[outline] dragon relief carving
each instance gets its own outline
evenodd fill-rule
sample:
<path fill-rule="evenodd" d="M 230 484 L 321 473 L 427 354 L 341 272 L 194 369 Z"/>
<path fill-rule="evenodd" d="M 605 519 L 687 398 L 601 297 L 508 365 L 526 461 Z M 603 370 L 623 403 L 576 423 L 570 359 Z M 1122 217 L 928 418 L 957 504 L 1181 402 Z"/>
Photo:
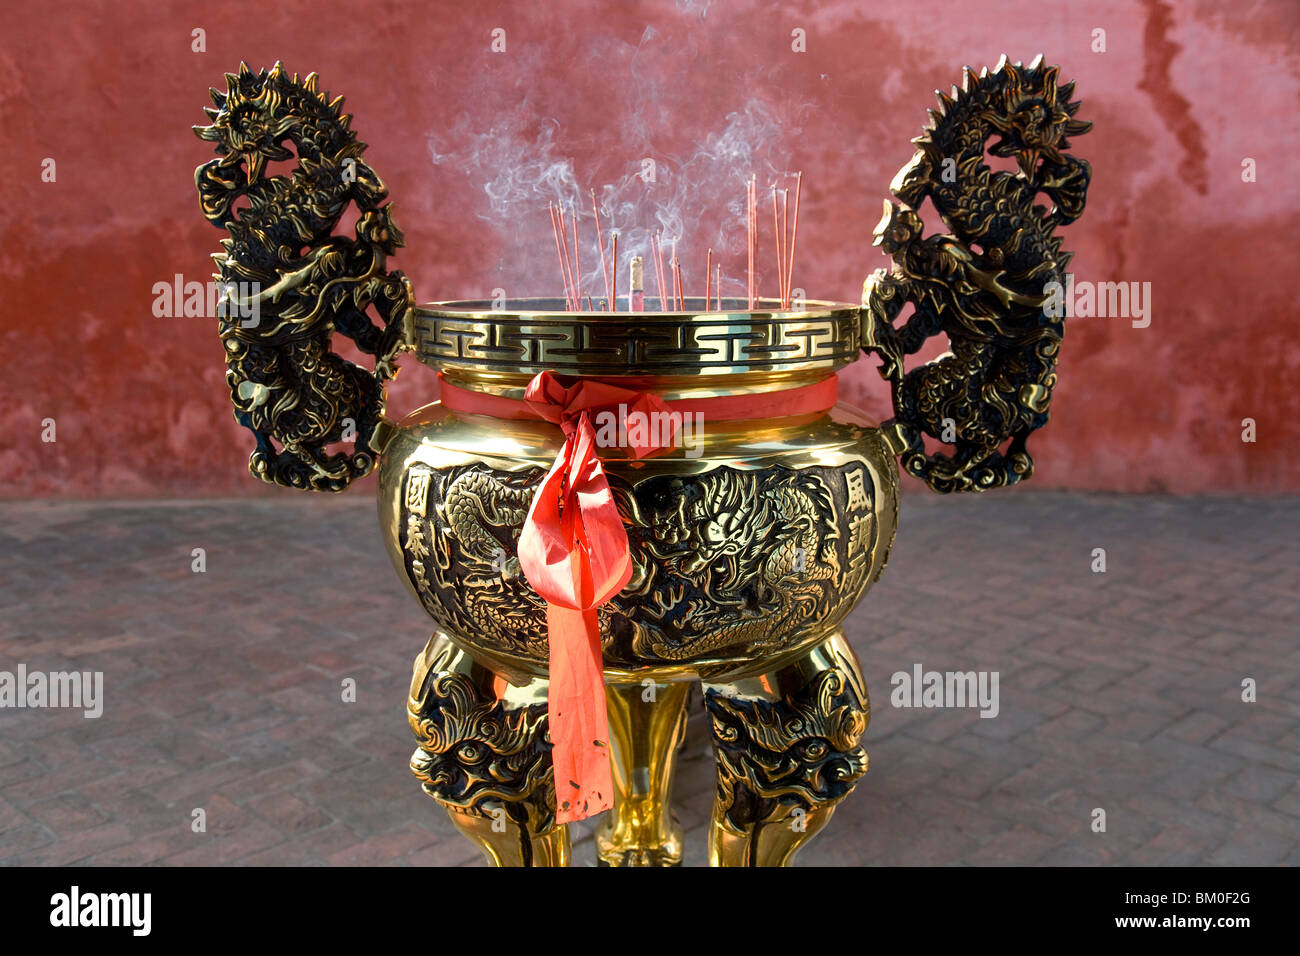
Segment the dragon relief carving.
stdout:
<path fill-rule="evenodd" d="M 494 471 L 482 465 L 435 471 L 417 470 L 408 473 L 405 548 L 420 597 L 434 618 L 461 634 L 478 636 L 508 651 L 546 660 L 545 602 L 527 583 L 517 561 L 517 541 L 537 484 L 545 472 L 540 468 L 521 473 Z M 413 481 L 422 485 L 419 496 L 410 493 Z"/>
<path fill-rule="evenodd" d="M 823 475 L 814 470 L 771 469 L 755 473 L 722 468 L 694 478 L 654 478 L 625 500 L 632 527 L 629 533 L 636 573 L 616 602 L 623 621 L 631 630 L 631 652 L 640 659 L 679 661 L 721 652 L 771 650 L 810 621 L 829 616 L 842 589 L 853 585 L 840 574 L 839 531 L 834 496 Z"/>
<path fill-rule="evenodd" d="M 266 481 L 303 489 L 339 491 L 374 468 L 376 455 L 369 443 L 383 410 L 383 384 L 396 373 L 392 361 L 401 343 L 405 316 L 414 306 L 410 286 L 400 272 L 385 270 L 386 257 L 403 245 L 403 236 L 392 220 L 386 187 L 361 156 L 366 147 L 349 127 L 351 117 L 339 112 L 344 98 L 317 91 L 317 76 L 288 76 L 279 64 L 255 74 L 243 63 L 236 74 L 226 74 L 227 91 L 211 90 L 210 125 L 193 128 L 200 138 L 214 143 L 218 158 L 197 167 L 195 180 L 205 218 L 229 233 L 215 259 L 224 293 L 219 325 L 235 418 L 256 436 L 249 471 Z M 346 360 L 329 349 L 333 332 L 342 333 L 376 361 L 373 373 Z M 354 239 L 332 234 L 350 203 L 358 210 Z M 267 175 L 272 163 L 297 160 L 290 174 Z M 331 453 L 331 445 L 352 440 L 353 451 Z M 373 308 L 382 324 L 376 325 L 366 311 Z"/>
<path fill-rule="evenodd" d="M 711 655 L 757 653 L 779 648 L 810 627 L 827 628 L 845 615 L 866 583 L 876 542 L 873 491 L 865 465 L 855 463 L 838 468 L 740 470 L 724 467 L 693 477 L 657 476 L 631 485 L 613 474 L 609 480 L 629 537 L 634 574 L 626 588 L 599 611 L 607 661 L 632 664 L 697 660 Z M 403 546 L 411 578 L 428 612 L 450 631 L 476 643 L 541 661 L 547 660 L 545 604 L 521 575 L 516 555 L 518 537 L 542 469 L 507 472 L 477 464 L 441 469 L 416 468 L 408 472 Z"/>
<path fill-rule="evenodd" d="M 1062 283 L 1072 254 L 1061 250 L 1055 227 L 1073 222 L 1082 213 L 1091 174 L 1089 164 L 1066 154 L 1070 140 L 1092 126 L 1073 117 L 1081 104 L 1069 101 L 1075 84 L 1058 84 L 1058 68 L 1042 66 L 1041 56 L 1026 67 L 1003 58 L 993 72 L 965 70 L 962 89 L 942 94 L 912 158 L 889 187 L 901 203 L 885 201 L 885 213 L 875 232 L 876 242 L 894 261 L 893 269 L 876 271 L 864 284 L 864 347 L 881 354 L 881 375 L 891 381 L 895 418 L 885 424 L 905 469 L 938 492 L 977 491 L 1013 483 L 1032 474 L 1033 462 L 1025 446 L 1028 435 L 1047 422 L 1064 322 L 1044 309 L 1050 282 Z M 903 361 L 940 332 L 950 339 L 950 353 L 905 373 Z M 952 234 L 924 237 L 918 208 L 928 198 Z M 991 169 L 984 159 L 990 155 L 1016 159 L 1018 172 Z M 952 455 L 927 454 L 924 436 L 954 446 Z M 908 302 L 914 310 L 902 325 L 894 325 Z M 1034 203 L 1040 192 L 1053 202 L 1050 209 Z"/>

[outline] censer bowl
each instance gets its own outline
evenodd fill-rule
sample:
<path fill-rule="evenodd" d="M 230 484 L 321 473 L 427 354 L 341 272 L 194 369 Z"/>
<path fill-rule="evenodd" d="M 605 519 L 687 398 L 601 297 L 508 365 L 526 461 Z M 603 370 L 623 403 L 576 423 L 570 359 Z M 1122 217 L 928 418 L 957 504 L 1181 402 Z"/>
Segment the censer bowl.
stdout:
<path fill-rule="evenodd" d="M 832 633 L 883 569 L 897 524 L 897 466 L 875 422 L 844 402 L 823 408 L 760 418 L 686 421 L 675 447 L 640 461 L 619 445 L 600 449 L 601 458 L 628 534 L 634 569 L 631 583 L 600 611 L 607 681 L 711 677 L 797 653 Z M 766 395 L 824 383 L 858 354 L 859 306 L 809 301 L 796 311 L 746 310 L 744 301 L 723 299 L 723 311 L 564 313 L 562 299 L 510 300 L 497 309 L 484 300 L 440 303 L 416 310 L 413 342 L 421 359 L 437 362 L 445 386 L 517 400 L 533 375 L 547 370 L 653 392 L 669 402 Z M 565 438 L 555 424 L 455 411 L 436 401 L 397 422 L 379 463 L 379 516 L 394 567 L 442 631 L 456 644 L 516 674 L 545 675 L 547 657 L 545 604 L 520 573 L 516 546 L 533 495 Z"/>

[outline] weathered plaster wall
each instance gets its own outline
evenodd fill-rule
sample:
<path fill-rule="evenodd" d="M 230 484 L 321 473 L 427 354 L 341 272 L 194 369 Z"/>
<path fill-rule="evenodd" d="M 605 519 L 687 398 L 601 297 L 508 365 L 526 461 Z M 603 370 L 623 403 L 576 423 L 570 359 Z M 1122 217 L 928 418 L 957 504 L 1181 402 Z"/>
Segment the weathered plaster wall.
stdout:
<path fill-rule="evenodd" d="M 1294 492 L 1300 489 L 1297 317 L 1297 127 L 1300 9 L 1296 4 L 952 2 L 418 4 L 349 2 L 150 4 L 119 2 L 37 4 L 7 19 L 0 41 L 0 351 L 5 387 L 0 393 L 0 494 L 7 496 L 181 496 L 260 492 L 244 471 L 250 440 L 231 420 L 213 320 L 155 318 L 152 286 L 178 273 L 205 281 L 219 236 L 199 215 L 191 173 L 212 154 L 188 129 L 202 121 L 207 89 L 240 62 L 322 73 L 323 86 L 346 95 L 371 163 L 390 186 L 409 245 L 397 261 L 425 300 L 486 295 L 491 288 L 531 280 L 554 254 L 543 242 L 527 265 L 514 258 L 524 228 L 484 220 L 483 169 L 459 169 L 473 148 L 491 146 L 493 129 L 533 142 L 549 128 L 554 156 L 570 157 L 582 185 L 613 182 L 648 151 L 669 171 L 751 103 L 783 124 L 761 150 L 806 174 L 796 283 L 814 297 L 856 300 L 864 274 L 884 263 L 869 241 L 889 180 L 909 156 L 935 89 L 958 81 L 962 65 L 993 65 L 1002 52 L 1027 61 L 1040 51 L 1076 80 L 1094 129 L 1075 148 L 1095 169 L 1088 212 L 1067 234 L 1079 279 L 1151 283 L 1151 323 L 1141 329 L 1122 319 L 1074 319 L 1068 327 L 1051 425 L 1032 439 L 1040 486 L 1118 490 Z M 390 403 L 400 412 L 434 397 L 433 373 L 409 361 Z M 885 390 L 864 362 L 844 374 L 845 393 L 885 418 Z M 1257 420 L 1258 442 L 1240 441 L 1245 416 Z M 807 30 L 807 53 L 791 51 L 793 28 Z M 496 27 L 506 29 L 507 52 L 488 50 Z M 40 441 L 45 418 L 57 421 L 57 443 Z M 1242 182 L 1244 157 L 1257 161 L 1258 181 Z M 195 27 L 206 30 L 206 53 L 190 50 Z M 56 182 L 40 178 L 46 157 L 56 159 Z M 1106 52 L 1092 51 L 1095 28 L 1106 30 Z"/>

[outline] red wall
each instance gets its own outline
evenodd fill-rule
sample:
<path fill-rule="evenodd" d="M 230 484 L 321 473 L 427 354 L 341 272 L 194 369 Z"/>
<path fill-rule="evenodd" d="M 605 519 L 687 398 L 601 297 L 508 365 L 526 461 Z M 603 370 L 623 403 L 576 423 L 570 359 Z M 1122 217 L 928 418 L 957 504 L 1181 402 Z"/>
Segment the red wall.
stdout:
<path fill-rule="evenodd" d="M 571 157 L 581 188 L 615 182 L 647 154 L 669 176 L 737 111 L 771 119 L 774 129 L 754 129 L 755 158 L 806 173 L 795 283 L 814 297 L 856 301 L 864 276 L 884 261 L 868 244 L 892 175 L 908 159 L 935 89 L 959 81 L 961 65 L 993 65 L 1003 51 L 1026 62 L 1040 51 L 1076 80 L 1093 131 L 1075 143 L 1095 172 L 1086 216 L 1066 232 L 1078 279 L 1151 282 L 1152 324 L 1140 329 L 1119 318 L 1069 321 L 1051 425 L 1032 439 L 1040 486 L 1120 490 L 1294 492 L 1300 489 L 1297 321 L 1297 89 L 1300 7 L 1288 0 L 1241 7 L 1211 3 L 952 3 L 676 3 L 416 4 L 349 2 L 150 4 L 118 1 L 41 5 L 41 15 L 8 16 L 0 40 L 0 335 L 6 388 L 0 393 L 0 496 L 185 496 L 259 492 L 244 470 L 251 440 L 230 418 L 214 319 L 154 318 L 152 286 L 177 274 L 205 282 L 220 234 L 201 219 L 191 175 L 212 153 L 190 133 L 213 86 L 239 62 L 321 73 L 323 87 L 346 95 L 370 163 L 388 183 L 409 245 L 397 261 L 424 300 L 535 291 L 554 260 L 543 201 L 506 223 L 485 219 L 484 176 L 513 163 L 502 143 L 533 143 L 549 128 L 553 157 Z M 698 166 L 687 232 L 702 246 L 729 192 Z M 433 397 L 433 373 L 409 359 L 389 403 L 399 413 Z M 863 362 L 843 375 L 847 394 L 884 418 L 884 387 Z M 1257 420 L 1258 442 L 1241 442 L 1242 418 Z M 1242 182 L 1242 158 L 1256 159 L 1258 182 Z M 506 29 L 506 53 L 488 50 L 495 27 Z M 792 29 L 807 31 L 807 53 L 792 52 Z M 40 441 L 44 418 L 56 420 L 57 442 Z M 191 52 L 193 28 L 206 30 L 206 52 Z M 56 160 L 56 182 L 41 182 L 43 158 Z M 1094 28 L 1106 30 L 1106 53 L 1092 52 Z M 463 169 L 477 149 L 482 167 Z"/>

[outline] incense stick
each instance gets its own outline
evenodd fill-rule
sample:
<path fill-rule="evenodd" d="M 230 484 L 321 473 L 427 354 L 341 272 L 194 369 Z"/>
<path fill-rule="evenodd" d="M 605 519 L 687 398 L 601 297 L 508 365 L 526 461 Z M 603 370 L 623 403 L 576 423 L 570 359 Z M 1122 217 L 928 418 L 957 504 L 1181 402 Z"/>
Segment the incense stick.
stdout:
<path fill-rule="evenodd" d="M 638 255 L 630 257 L 629 268 L 629 312 L 644 312 L 644 283 L 643 258 Z"/>
<path fill-rule="evenodd" d="M 577 311 L 579 307 L 576 296 L 576 285 L 575 272 L 572 255 L 569 245 L 568 234 L 562 207 L 557 204 L 557 212 L 564 251 L 566 266 L 568 273 L 568 283 L 570 295 L 573 303 L 573 310 Z"/>
<path fill-rule="evenodd" d="M 658 254 L 657 265 L 661 279 L 664 280 L 664 287 L 666 292 L 667 272 L 664 265 L 662 235 L 660 230 L 658 237 Z M 666 302 L 661 293 L 660 308 L 666 311 L 669 307 Z"/>
<path fill-rule="evenodd" d="M 790 298 L 792 291 L 793 264 L 797 239 L 797 232 L 802 181 L 802 171 L 796 174 L 796 188 L 795 203 L 786 277 L 786 309 L 790 308 Z"/>
<path fill-rule="evenodd" d="M 677 238 L 675 237 L 673 241 L 673 253 L 671 261 L 671 265 L 674 275 L 674 292 L 676 300 L 676 306 L 679 311 L 684 310 L 684 300 L 682 284 L 682 276 L 679 259 L 677 253 Z"/>
<path fill-rule="evenodd" d="M 752 207 L 752 212 L 754 223 L 754 256 L 755 270 L 758 266 L 761 239 L 760 235 L 757 192 L 757 180 L 755 175 L 753 184 Z M 754 277 L 754 294 L 756 308 L 761 302 L 761 276 L 756 271 Z"/>
<path fill-rule="evenodd" d="M 618 312 L 617 305 L 617 280 L 618 258 L 618 233 L 612 233 L 611 278 L 611 291 L 610 310 L 614 312 Z"/>
<path fill-rule="evenodd" d="M 651 247 L 656 276 L 657 289 L 659 301 L 659 311 L 667 311 L 667 291 L 665 287 L 665 277 L 662 258 L 662 245 L 658 231 L 651 236 Z"/>
<path fill-rule="evenodd" d="M 559 225 L 553 203 L 548 203 L 548 211 L 551 217 L 556 243 L 557 251 L 565 293 L 565 302 L 566 310 L 569 310 L 572 303 L 570 292 L 568 275 L 565 268 L 565 259 L 560 237 Z"/>
<path fill-rule="evenodd" d="M 575 299 L 575 310 L 580 311 L 582 298 L 581 277 L 581 271 L 579 253 L 578 223 L 575 209 L 571 206 L 571 216 L 573 235 L 573 251 L 575 279 L 574 295 Z"/>
<path fill-rule="evenodd" d="M 747 238 L 748 270 L 747 275 L 748 307 L 751 311 L 755 308 L 756 286 L 754 273 L 755 265 L 755 218 L 755 178 L 752 174 L 746 185 Z"/>
<path fill-rule="evenodd" d="M 591 194 L 596 229 L 601 257 L 602 270 L 606 289 L 606 298 L 610 301 L 611 293 L 610 273 L 606 260 L 606 254 L 603 233 L 601 229 L 598 209 L 593 188 Z"/>
<path fill-rule="evenodd" d="M 710 284 L 713 273 L 713 265 L 712 260 L 713 254 L 713 250 L 709 247 L 706 262 L 706 288 L 704 300 L 704 310 L 707 311 L 711 310 L 712 302 Z"/>
<path fill-rule="evenodd" d="M 777 255 L 778 304 L 783 300 L 782 278 L 784 274 L 783 248 L 781 242 L 779 208 L 776 185 L 772 184 L 772 194 L 774 225 L 774 243 Z"/>
<path fill-rule="evenodd" d="M 788 308 L 789 290 L 785 283 L 785 276 L 788 272 L 789 254 L 788 234 L 789 188 L 781 190 L 782 204 L 782 228 L 781 239 L 783 262 L 785 266 L 785 271 L 782 276 L 782 308 Z"/>

